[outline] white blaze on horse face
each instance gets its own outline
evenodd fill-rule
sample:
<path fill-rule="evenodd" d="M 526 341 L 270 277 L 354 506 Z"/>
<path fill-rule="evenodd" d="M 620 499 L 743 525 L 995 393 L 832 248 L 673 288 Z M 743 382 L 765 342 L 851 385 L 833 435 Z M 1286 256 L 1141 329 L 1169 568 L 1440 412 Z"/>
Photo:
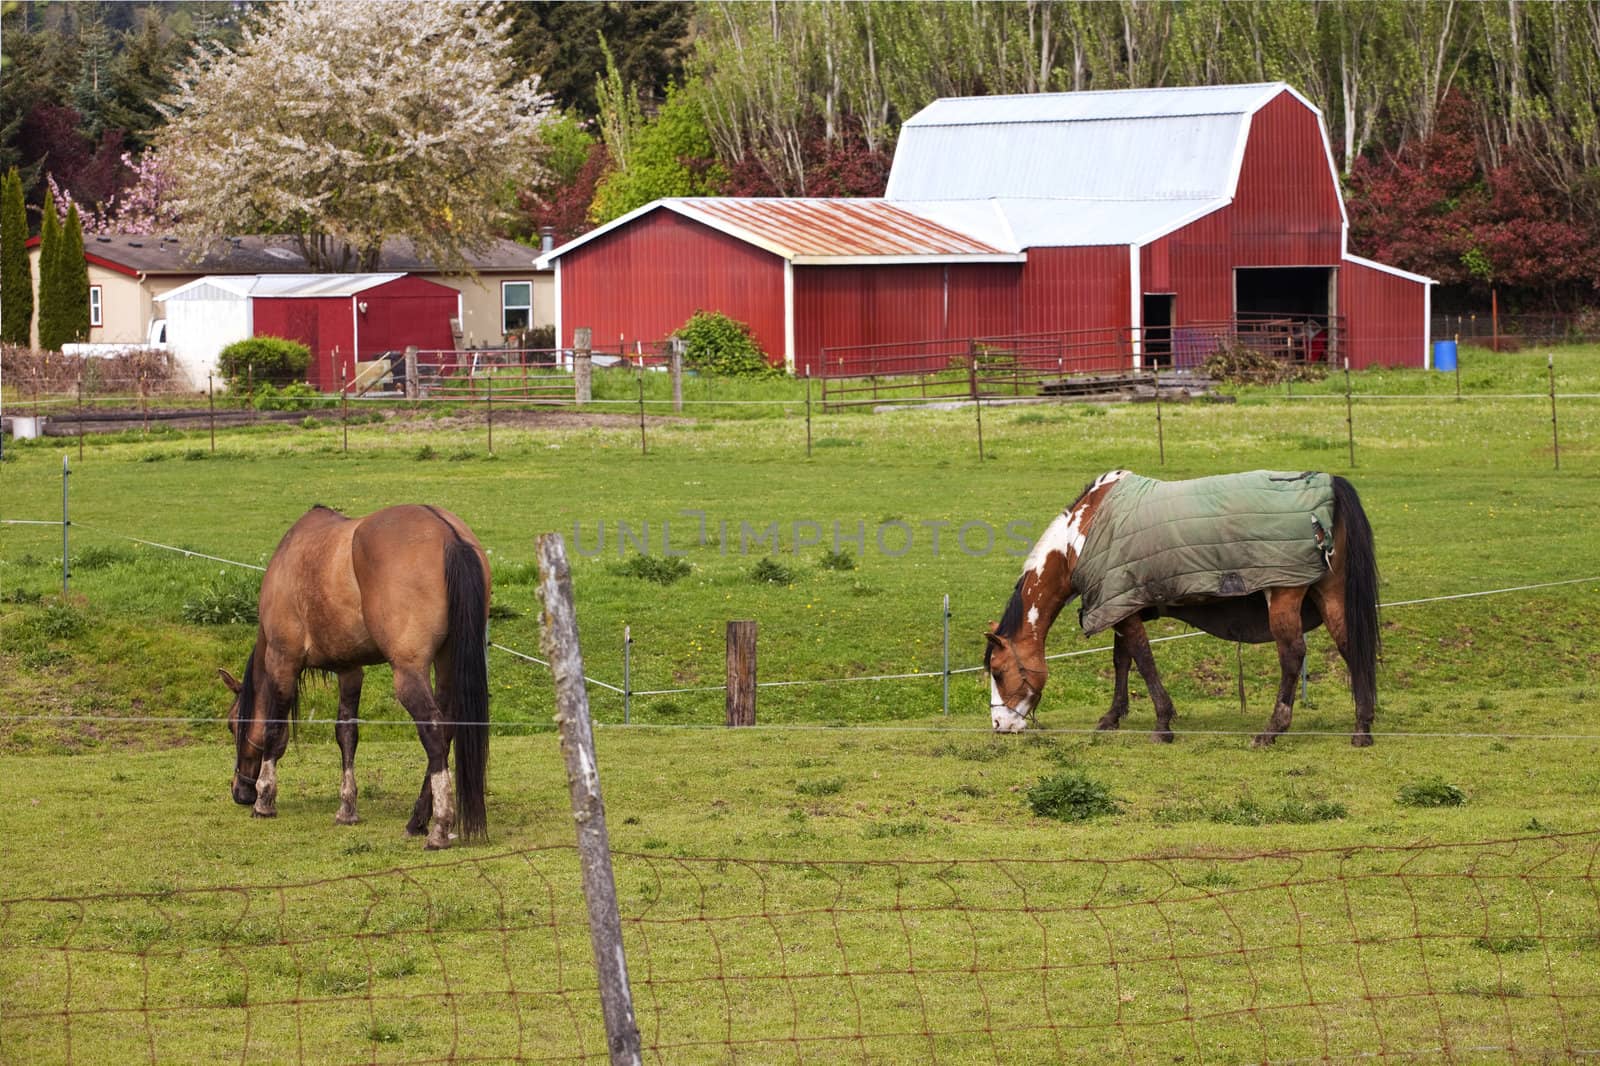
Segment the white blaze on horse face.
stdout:
<path fill-rule="evenodd" d="M 1083 526 L 1084 513 L 1089 508 L 1081 505 L 1056 517 L 1046 529 L 1034 546 L 1026 560 L 1024 569 L 1041 578 L 1050 553 L 1060 554 L 1065 560 L 1069 548 L 1075 555 L 1081 553 L 1086 537 Z M 1123 478 L 1128 471 L 1116 470 L 1101 475 L 1084 494 L 1085 504 L 1100 489 Z"/>
<path fill-rule="evenodd" d="M 1026 728 L 1027 720 L 1024 714 L 1019 714 L 1004 703 L 998 689 L 998 685 L 991 674 L 991 719 L 994 732 L 1011 733 L 1021 732 Z"/>

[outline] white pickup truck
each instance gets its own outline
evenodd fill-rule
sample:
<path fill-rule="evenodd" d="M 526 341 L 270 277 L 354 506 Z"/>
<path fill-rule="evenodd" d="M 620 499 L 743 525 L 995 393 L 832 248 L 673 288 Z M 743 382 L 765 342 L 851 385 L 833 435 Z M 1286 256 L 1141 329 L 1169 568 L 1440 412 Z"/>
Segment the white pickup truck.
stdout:
<path fill-rule="evenodd" d="M 168 351 L 167 319 L 154 319 L 150 324 L 146 339 L 142 342 L 117 342 L 71 343 L 62 346 L 62 354 L 98 357 L 107 357 L 125 354 L 136 351 Z"/>

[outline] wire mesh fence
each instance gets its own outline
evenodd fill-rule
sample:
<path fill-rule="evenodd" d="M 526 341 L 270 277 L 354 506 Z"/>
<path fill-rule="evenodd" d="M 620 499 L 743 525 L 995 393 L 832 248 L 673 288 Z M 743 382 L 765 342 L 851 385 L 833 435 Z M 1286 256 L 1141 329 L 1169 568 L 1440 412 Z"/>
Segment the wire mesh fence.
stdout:
<path fill-rule="evenodd" d="M 1600 831 L 1487 841 L 1233 853 L 1196 852 L 1097 858 L 829 861 L 623 853 L 613 857 L 643 1054 L 649 1062 L 1296 1061 L 1580 1061 L 1600 1051 Z M 12 1062 L 190 1061 L 396 1063 L 607 1061 L 575 849 L 551 846 L 290 884 L 228 883 L 193 889 L 0 899 L 0 1056 Z"/>

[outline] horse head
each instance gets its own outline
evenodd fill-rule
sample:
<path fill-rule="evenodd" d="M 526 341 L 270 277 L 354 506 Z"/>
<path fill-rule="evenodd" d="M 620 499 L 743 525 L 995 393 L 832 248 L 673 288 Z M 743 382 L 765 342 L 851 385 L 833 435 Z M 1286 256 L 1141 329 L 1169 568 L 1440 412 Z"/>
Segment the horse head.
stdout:
<path fill-rule="evenodd" d="M 274 777 L 273 767 L 286 746 L 286 731 L 271 729 L 275 715 L 271 707 L 270 684 L 258 684 L 253 653 L 246 665 L 242 680 L 236 679 L 225 668 L 218 671 L 223 682 L 234 696 L 226 720 L 235 742 L 236 758 L 230 791 L 233 801 L 240 805 L 255 805 L 258 813 L 267 814 L 271 807 L 262 808 L 262 788 L 275 794 L 274 781 L 262 779 Z"/>
<path fill-rule="evenodd" d="M 1023 731 L 1040 700 L 1047 677 L 1047 668 L 1041 655 L 1019 648 L 1010 637 L 1002 634 L 998 623 L 992 623 L 985 636 L 988 643 L 985 660 L 991 683 L 990 711 L 992 725 L 996 732 L 1014 733 Z"/>

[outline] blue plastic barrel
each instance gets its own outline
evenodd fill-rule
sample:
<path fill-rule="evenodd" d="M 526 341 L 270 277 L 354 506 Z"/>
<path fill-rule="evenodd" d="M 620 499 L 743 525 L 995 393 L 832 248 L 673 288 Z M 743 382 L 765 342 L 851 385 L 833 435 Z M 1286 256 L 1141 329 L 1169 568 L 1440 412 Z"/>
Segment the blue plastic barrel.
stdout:
<path fill-rule="evenodd" d="M 1433 349 L 1433 366 L 1435 370 L 1444 371 L 1455 371 L 1457 364 L 1457 343 L 1453 340 L 1439 340 L 1434 342 Z"/>

